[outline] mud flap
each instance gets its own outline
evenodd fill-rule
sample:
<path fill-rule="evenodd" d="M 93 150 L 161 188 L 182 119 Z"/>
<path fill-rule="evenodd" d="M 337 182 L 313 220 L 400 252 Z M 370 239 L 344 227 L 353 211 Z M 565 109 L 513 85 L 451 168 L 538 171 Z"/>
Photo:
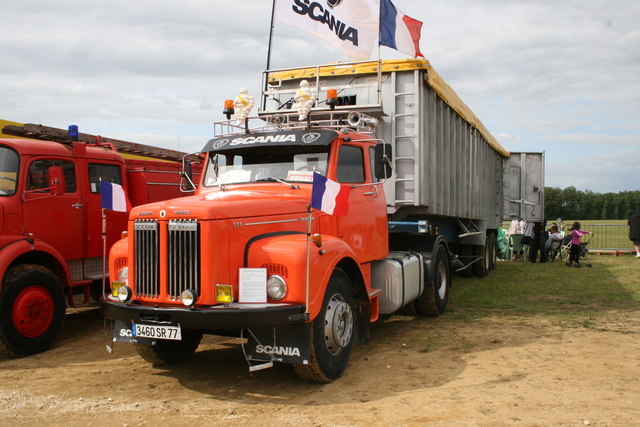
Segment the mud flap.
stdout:
<path fill-rule="evenodd" d="M 301 323 L 292 325 L 264 328 L 254 328 L 243 330 L 244 337 L 247 338 L 247 343 L 243 345 L 246 357 L 249 362 L 278 362 L 298 364 L 308 364 L 310 360 L 310 339 L 311 323 Z"/>
<path fill-rule="evenodd" d="M 151 338 L 137 337 L 133 335 L 132 325 L 121 321 L 116 321 L 113 330 L 113 342 L 132 343 L 150 345 L 155 345 L 157 340 Z"/>

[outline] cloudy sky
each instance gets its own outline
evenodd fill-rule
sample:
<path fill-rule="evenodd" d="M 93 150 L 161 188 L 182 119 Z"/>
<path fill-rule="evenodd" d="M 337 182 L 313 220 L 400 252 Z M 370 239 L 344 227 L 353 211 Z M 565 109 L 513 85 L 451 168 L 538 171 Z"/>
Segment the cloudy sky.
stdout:
<path fill-rule="evenodd" d="M 271 9 L 271 0 L 135 0 L 101 0 L 94 2 L 75 0 L 24 0 L 17 2 L 3 1 L 0 31 L 0 94 L 0 119 L 65 128 L 76 123 L 83 132 L 192 152 L 197 151 L 213 136 L 213 122 L 222 119 L 223 100 L 233 98 L 243 85 L 257 98 L 262 70 L 266 65 Z M 608 192 L 640 189 L 640 0 L 394 0 L 395 5 L 406 14 L 423 22 L 421 52 L 509 151 L 544 151 L 546 155 L 546 186 Z M 322 41 L 293 28 L 276 24 L 271 66 L 276 68 L 319 64 L 349 59 Z M 383 47 L 384 58 L 404 58 L 402 54 Z"/>

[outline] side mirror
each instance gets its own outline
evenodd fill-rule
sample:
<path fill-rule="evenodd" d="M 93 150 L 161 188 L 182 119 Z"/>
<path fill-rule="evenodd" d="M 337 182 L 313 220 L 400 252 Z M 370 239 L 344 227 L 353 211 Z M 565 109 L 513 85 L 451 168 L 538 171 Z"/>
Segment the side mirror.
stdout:
<path fill-rule="evenodd" d="M 183 162 L 183 169 L 181 174 L 182 176 L 181 183 L 181 187 L 182 191 L 188 192 L 195 191 L 195 188 L 193 182 L 193 175 L 192 166 L 191 162 L 185 160 Z"/>
<path fill-rule="evenodd" d="M 65 185 L 64 172 L 61 166 L 53 166 L 48 169 L 49 186 L 52 190 L 52 195 L 60 195 L 64 194 L 65 190 Z"/>
<path fill-rule="evenodd" d="M 393 172 L 391 164 L 392 160 L 392 148 L 391 144 L 385 143 L 378 143 L 374 149 L 374 166 L 375 170 L 374 173 L 376 178 L 381 179 L 387 179 L 391 177 Z"/>

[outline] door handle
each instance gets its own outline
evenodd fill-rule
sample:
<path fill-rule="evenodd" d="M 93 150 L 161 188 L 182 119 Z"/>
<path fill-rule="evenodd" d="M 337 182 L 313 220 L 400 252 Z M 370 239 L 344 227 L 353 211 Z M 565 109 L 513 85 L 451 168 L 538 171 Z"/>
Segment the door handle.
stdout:
<path fill-rule="evenodd" d="M 71 206 L 77 209 L 81 209 L 79 208 L 83 207 L 83 204 L 79 203 L 76 203 L 72 205 Z"/>

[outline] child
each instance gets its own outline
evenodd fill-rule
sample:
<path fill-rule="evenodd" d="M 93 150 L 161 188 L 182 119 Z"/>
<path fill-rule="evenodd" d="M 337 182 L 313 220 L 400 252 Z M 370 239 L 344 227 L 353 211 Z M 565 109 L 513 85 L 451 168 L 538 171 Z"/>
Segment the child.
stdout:
<path fill-rule="evenodd" d="M 580 251 L 581 247 L 580 242 L 581 237 L 585 234 L 594 234 L 588 231 L 580 231 L 581 224 L 576 221 L 573 225 L 571 229 L 571 235 L 572 239 L 571 241 L 570 256 L 569 261 L 565 264 L 570 267 L 574 261 L 575 263 L 575 267 L 580 269 L 579 257 L 580 259 Z"/>

